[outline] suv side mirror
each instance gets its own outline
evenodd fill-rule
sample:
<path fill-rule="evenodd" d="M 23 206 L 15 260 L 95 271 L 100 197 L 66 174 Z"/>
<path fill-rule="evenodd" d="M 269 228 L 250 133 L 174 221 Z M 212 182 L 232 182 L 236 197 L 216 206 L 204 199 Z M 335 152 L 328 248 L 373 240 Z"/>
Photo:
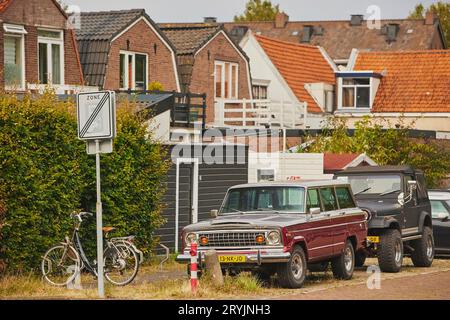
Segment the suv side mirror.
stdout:
<path fill-rule="evenodd" d="M 417 181 L 413 180 L 409 180 L 411 181 L 408 181 L 408 187 L 411 194 L 412 194 L 412 191 L 415 191 L 417 188 Z"/>
<path fill-rule="evenodd" d="M 321 208 L 320 208 L 314 207 L 316 208 L 310 208 L 309 212 L 311 215 L 320 214 L 321 210 Z"/>
<path fill-rule="evenodd" d="M 403 206 L 405 203 L 405 197 L 403 192 L 402 192 L 398 195 L 398 199 L 397 200 L 400 206 Z"/>
<path fill-rule="evenodd" d="M 417 190 L 417 181 L 413 180 L 409 180 L 411 181 L 408 181 L 408 194 L 406 198 L 405 196 L 406 201 L 405 201 L 406 203 L 414 200 L 415 204 L 417 201 L 417 200 L 415 196 L 416 195 L 415 191 Z"/>
<path fill-rule="evenodd" d="M 213 218 L 217 218 L 218 214 L 218 210 L 211 210 L 210 212 L 210 216 Z"/>

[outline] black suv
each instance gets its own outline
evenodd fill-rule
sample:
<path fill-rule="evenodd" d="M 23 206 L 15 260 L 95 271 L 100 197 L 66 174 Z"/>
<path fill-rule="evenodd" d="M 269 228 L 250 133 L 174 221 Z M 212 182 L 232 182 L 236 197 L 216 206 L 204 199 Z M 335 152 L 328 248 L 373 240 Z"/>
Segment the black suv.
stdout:
<path fill-rule="evenodd" d="M 350 183 L 359 207 L 369 212 L 369 235 L 368 240 L 370 244 L 366 250 L 357 253 L 356 265 L 362 266 L 367 256 L 377 256 L 381 272 L 400 272 L 404 253 L 409 255 L 416 267 L 430 267 L 434 257 L 434 242 L 433 238 L 431 208 L 423 172 L 408 166 L 365 166 L 346 169 L 335 174 L 336 179 L 345 179 Z"/>

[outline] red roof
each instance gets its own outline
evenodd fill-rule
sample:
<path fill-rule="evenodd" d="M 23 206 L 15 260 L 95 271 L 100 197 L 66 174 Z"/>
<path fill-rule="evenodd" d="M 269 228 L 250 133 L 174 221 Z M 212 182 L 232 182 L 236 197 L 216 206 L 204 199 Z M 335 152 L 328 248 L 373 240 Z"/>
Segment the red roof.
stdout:
<path fill-rule="evenodd" d="M 330 171 L 335 171 L 344 169 L 344 168 L 358 157 L 361 155 L 359 154 L 353 153 L 339 154 L 329 153 L 325 153 L 324 156 L 324 170 L 325 172 Z"/>
<path fill-rule="evenodd" d="M 7 7 L 13 0 L 0 0 L 0 12 L 4 11 Z"/>
<path fill-rule="evenodd" d="M 299 101 L 308 103 L 308 111 L 318 113 L 323 111 L 317 104 L 305 88 L 305 84 L 310 83 L 320 83 L 335 84 L 335 74 L 333 69 L 322 53 L 320 47 L 316 46 L 297 44 L 278 40 L 258 35 L 254 35 L 265 52 L 287 83 Z"/>
<path fill-rule="evenodd" d="M 358 54 L 354 70 L 366 71 L 369 70 L 383 74 L 380 85 L 376 94 L 373 107 L 373 112 L 450 112 L 450 50 L 428 50 L 424 51 L 377 52 L 361 52 Z"/>

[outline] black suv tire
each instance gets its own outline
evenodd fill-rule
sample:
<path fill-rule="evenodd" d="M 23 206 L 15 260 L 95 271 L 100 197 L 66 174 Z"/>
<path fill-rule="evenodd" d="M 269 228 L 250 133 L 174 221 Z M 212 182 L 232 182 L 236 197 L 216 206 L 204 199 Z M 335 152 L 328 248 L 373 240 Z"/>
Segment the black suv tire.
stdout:
<path fill-rule="evenodd" d="M 305 254 L 303 248 L 299 246 L 296 246 L 293 251 L 289 260 L 287 263 L 279 264 L 277 270 L 278 281 L 281 287 L 286 288 L 290 288 L 294 289 L 297 288 L 301 288 L 304 282 L 306 277 L 307 265 Z M 297 265 L 297 275 L 293 270 L 293 265 Z"/>
<path fill-rule="evenodd" d="M 430 267 L 433 261 L 434 257 L 434 242 L 432 230 L 430 227 L 425 226 L 422 233 L 422 238 L 412 241 L 411 244 L 414 250 L 411 254 L 411 259 L 415 267 Z"/>
<path fill-rule="evenodd" d="M 379 266 L 382 272 L 386 272 L 395 273 L 400 271 L 402 265 L 403 257 L 403 245 L 400 232 L 395 229 L 389 229 L 381 231 L 383 232 L 380 235 L 380 245 L 377 253 Z"/>
<path fill-rule="evenodd" d="M 355 254 L 353 246 L 350 240 L 347 240 L 342 254 L 338 257 L 332 260 L 331 264 L 334 277 L 338 279 L 348 280 L 352 278 L 354 270 L 355 262 Z"/>
<path fill-rule="evenodd" d="M 362 250 L 360 250 L 355 253 L 355 267 L 363 267 L 365 263 L 367 257 L 367 253 L 364 251 Z"/>

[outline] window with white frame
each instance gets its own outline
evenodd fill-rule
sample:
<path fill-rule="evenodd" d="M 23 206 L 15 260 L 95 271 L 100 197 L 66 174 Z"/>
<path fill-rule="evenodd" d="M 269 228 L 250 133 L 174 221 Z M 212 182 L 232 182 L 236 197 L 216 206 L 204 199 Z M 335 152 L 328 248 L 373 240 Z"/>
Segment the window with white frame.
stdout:
<path fill-rule="evenodd" d="M 120 56 L 120 88 L 126 90 L 130 89 L 133 90 L 146 90 L 148 81 L 148 56 L 145 54 L 141 54 L 133 52 L 129 52 L 121 51 Z"/>
<path fill-rule="evenodd" d="M 260 182 L 265 182 L 274 181 L 275 179 L 275 170 L 273 169 L 258 169 L 257 172 L 257 181 Z"/>
<path fill-rule="evenodd" d="M 215 98 L 234 99 L 238 99 L 238 64 L 229 62 L 215 61 Z"/>
<path fill-rule="evenodd" d="M 253 85 L 252 88 L 253 98 L 259 100 L 264 100 L 268 98 L 268 86 L 266 85 Z"/>
<path fill-rule="evenodd" d="M 358 78 L 342 78 L 342 108 L 370 108 L 370 78 Z"/>
<path fill-rule="evenodd" d="M 63 31 L 59 30 L 39 29 L 38 32 L 38 58 L 39 62 L 38 66 L 39 72 L 39 82 L 42 84 L 64 84 L 64 40 Z"/>
<path fill-rule="evenodd" d="M 6 87 L 11 88 L 23 89 L 25 85 L 25 63 L 24 36 L 27 32 L 23 26 L 16 25 L 4 24 L 3 28 L 5 32 L 4 41 L 4 78 Z"/>

